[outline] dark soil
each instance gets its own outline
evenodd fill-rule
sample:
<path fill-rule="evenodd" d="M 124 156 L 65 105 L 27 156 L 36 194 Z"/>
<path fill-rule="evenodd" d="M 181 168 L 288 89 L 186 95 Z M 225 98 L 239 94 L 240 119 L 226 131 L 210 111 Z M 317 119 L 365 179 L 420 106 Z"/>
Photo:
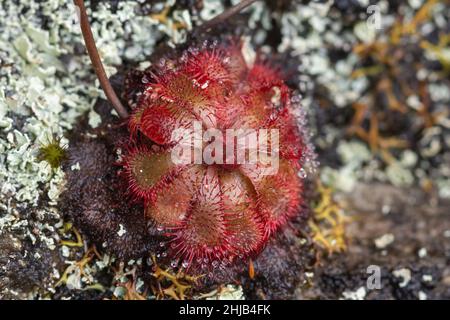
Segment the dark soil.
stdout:
<path fill-rule="evenodd" d="M 367 293 L 364 299 L 418 299 L 420 291 L 426 294 L 428 299 L 450 299 L 450 238 L 448 232 L 450 228 L 450 203 L 440 201 L 418 189 L 402 189 L 382 184 L 359 184 L 352 195 L 345 198 L 354 214 L 353 221 L 347 229 L 350 245 L 346 252 L 323 261 L 315 271 L 314 285 L 309 289 L 297 292 L 296 299 L 332 299 L 341 298 L 344 291 L 355 291 L 363 286 Z M 381 289 L 368 290 L 366 286 L 368 277 L 373 273 L 367 273 L 367 268 L 371 265 L 379 266 L 381 271 Z M 384 248 L 377 248 L 373 241 L 387 233 L 393 234 L 395 240 Z M 393 272 L 404 268 L 410 270 L 411 278 L 405 286 L 401 285 L 403 278 L 394 276 Z"/>

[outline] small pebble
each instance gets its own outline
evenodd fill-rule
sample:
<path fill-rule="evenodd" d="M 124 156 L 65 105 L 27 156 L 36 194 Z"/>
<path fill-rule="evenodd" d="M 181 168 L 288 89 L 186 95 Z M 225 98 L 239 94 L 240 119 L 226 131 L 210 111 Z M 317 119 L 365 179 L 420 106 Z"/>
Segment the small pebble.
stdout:
<path fill-rule="evenodd" d="M 410 270 L 406 268 L 401 268 L 403 269 L 399 269 L 392 272 L 394 276 L 398 278 L 402 278 L 402 280 L 399 284 L 400 287 L 402 288 L 407 286 L 411 279 L 411 270 Z"/>
<path fill-rule="evenodd" d="M 395 238 L 393 234 L 389 233 L 387 234 L 385 234 L 378 238 L 374 240 L 375 246 L 379 249 L 383 249 L 385 248 L 394 242 Z"/>

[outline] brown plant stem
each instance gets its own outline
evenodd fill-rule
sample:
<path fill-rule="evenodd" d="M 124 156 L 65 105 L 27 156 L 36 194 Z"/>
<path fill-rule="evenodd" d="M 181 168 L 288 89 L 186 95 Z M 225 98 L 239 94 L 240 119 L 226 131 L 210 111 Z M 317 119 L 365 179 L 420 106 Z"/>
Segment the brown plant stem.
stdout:
<path fill-rule="evenodd" d="M 79 14 L 80 24 L 85 44 L 87 50 L 92 64 L 99 81 L 104 92 L 110 102 L 121 118 L 126 118 L 130 115 L 120 101 L 113 88 L 107 76 L 105 71 L 95 43 L 83 0 L 74 0 L 75 5 L 79 8 Z"/>
<path fill-rule="evenodd" d="M 220 14 L 210 20 L 206 21 L 205 23 L 200 26 L 200 29 L 206 30 L 211 28 L 213 25 L 224 22 L 231 17 L 252 4 L 258 0 L 244 0 L 239 3 L 226 10 Z"/>

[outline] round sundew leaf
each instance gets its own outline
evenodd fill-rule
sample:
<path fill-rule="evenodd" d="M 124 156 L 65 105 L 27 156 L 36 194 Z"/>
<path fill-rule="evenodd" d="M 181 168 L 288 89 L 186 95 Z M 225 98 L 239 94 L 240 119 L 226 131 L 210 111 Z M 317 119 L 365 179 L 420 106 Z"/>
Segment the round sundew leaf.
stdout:
<path fill-rule="evenodd" d="M 279 151 L 280 157 L 291 160 L 300 160 L 304 151 L 304 143 L 303 138 L 299 132 L 295 117 L 291 114 L 289 108 L 285 107 L 276 114 L 273 118 L 274 118 L 268 126 L 269 129 L 279 129 Z"/>
<path fill-rule="evenodd" d="M 204 127 L 216 127 L 216 121 L 215 112 L 216 108 L 213 103 L 213 99 L 209 96 L 207 91 L 202 88 L 197 84 L 187 75 L 181 71 L 175 71 L 167 75 L 158 78 L 158 82 L 152 85 L 151 89 L 145 95 L 156 97 L 161 101 L 165 102 L 173 115 L 179 115 L 185 120 L 189 119 L 192 121 L 196 120 L 203 122 Z M 143 100 L 143 104 L 149 104 L 147 101 Z M 159 109 L 154 110 L 159 112 Z"/>
<path fill-rule="evenodd" d="M 218 121 L 217 117 L 218 111 L 217 104 L 213 101 L 207 100 L 200 103 L 194 104 L 191 105 L 191 109 L 194 114 L 198 120 L 202 123 L 203 127 L 208 128 L 218 128 Z"/>
<path fill-rule="evenodd" d="M 184 229 L 193 235 L 192 241 L 210 246 L 220 245 L 223 237 L 223 224 L 222 197 L 218 178 L 215 168 L 209 168 L 204 176 L 197 195 L 189 218 Z"/>
<path fill-rule="evenodd" d="M 130 116 L 128 123 L 128 127 L 130 131 L 131 135 L 135 135 L 140 128 L 141 124 L 142 118 L 143 113 L 146 108 L 146 106 L 145 105 L 141 105 L 136 108 L 135 108 Z"/>
<path fill-rule="evenodd" d="M 229 253 L 237 256 L 242 255 L 246 255 L 252 252 L 256 252 L 262 246 L 264 226 L 258 217 L 257 210 L 256 195 L 250 180 L 237 171 L 224 171 L 220 175 L 221 188 L 223 196 L 224 217 L 227 237 L 228 241 L 233 249 Z"/>
<path fill-rule="evenodd" d="M 286 104 L 285 97 L 288 92 L 288 88 L 279 76 L 277 72 L 261 64 L 256 64 L 248 73 L 246 85 L 239 88 L 236 93 L 237 96 L 241 97 L 242 105 L 235 109 L 240 111 L 236 121 L 233 125 L 234 128 L 253 128 L 251 129 L 267 128 L 268 124 L 272 121 L 271 117 L 278 112 L 278 109 Z"/>
<path fill-rule="evenodd" d="M 274 87 L 278 87 L 283 95 L 283 99 L 287 93 L 288 95 L 288 89 L 278 71 L 264 64 L 260 63 L 255 63 L 249 71 L 247 75 L 247 81 L 249 86 L 258 91 L 263 92 L 268 92 L 274 88 Z"/>
<path fill-rule="evenodd" d="M 201 122 L 207 128 L 215 128 L 217 124 L 215 113 L 217 109 L 213 102 L 213 99 L 208 95 L 208 91 L 195 84 L 187 75 L 180 71 L 175 74 L 165 86 L 173 98 L 175 103 L 181 108 L 185 108 L 191 112 L 194 118 Z"/>
<path fill-rule="evenodd" d="M 142 150 L 136 149 L 129 154 L 126 158 L 125 165 L 129 180 L 130 188 L 134 194 L 142 198 L 148 198 L 155 193 L 156 187 L 167 182 L 170 178 L 174 176 L 178 170 L 181 170 L 182 166 L 176 166 L 172 161 L 170 152 L 165 151 L 157 152 L 146 150 Z"/>
<path fill-rule="evenodd" d="M 143 110 L 140 116 L 141 121 L 139 125 L 141 131 L 153 141 L 159 144 L 174 144 L 171 140 L 173 131 L 182 128 L 193 131 L 195 121 L 199 122 L 201 126 L 208 128 L 213 128 L 217 126 L 217 122 L 215 113 L 217 109 L 211 99 L 206 97 L 202 89 L 194 85 L 192 81 L 183 72 L 178 72 L 164 78 L 160 83 L 153 85 L 153 89 L 147 94 L 157 93 L 159 99 Z"/>
<path fill-rule="evenodd" d="M 230 71 L 225 62 L 225 53 L 220 49 L 214 48 L 210 50 L 203 50 L 190 53 L 190 55 L 182 69 L 185 73 L 190 75 L 192 79 L 198 83 L 200 87 L 206 88 L 208 86 L 213 83 L 217 84 L 226 84 L 230 82 L 232 78 Z"/>
<path fill-rule="evenodd" d="M 264 216 L 265 222 L 265 230 L 266 236 L 270 236 L 279 226 L 283 224 L 291 217 L 298 213 L 301 203 L 302 182 L 297 173 L 298 167 L 291 161 L 280 159 L 278 170 L 274 171 L 267 166 L 255 165 L 242 165 L 240 169 L 252 182 L 257 193 L 258 203 L 258 210 Z"/>
<path fill-rule="evenodd" d="M 158 224 L 165 227 L 171 227 L 178 226 L 186 217 L 187 213 L 191 208 L 191 204 L 193 199 L 194 193 L 198 190 L 201 179 L 204 174 L 204 167 L 197 165 L 192 165 L 184 169 L 174 178 L 162 188 L 157 191 L 155 195 L 155 200 L 148 203 L 146 210 L 146 216 L 153 219 Z"/>
<path fill-rule="evenodd" d="M 233 128 L 244 128 L 255 129 L 264 128 L 270 119 L 270 115 L 274 112 L 273 107 L 262 95 L 252 92 L 248 87 L 246 91 L 241 91 L 236 94 L 242 97 L 236 104 L 233 104 L 238 113 L 235 121 L 232 125 Z"/>
<path fill-rule="evenodd" d="M 200 258 L 215 259 L 220 258 L 223 253 L 228 251 L 226 242 L 222 198 L 218 176 L 215 168 L 209 166 L 204 175 L 201 183 L 192 203 L 190 211 L 180 227 L 174 234 L 174 241 L 173 249 L 177 255 L 188 261 Z"/>
<path fill-rule="evenodd" d="M 235 43 L 230 46 L 227 51 L 229 55 L 225 58 L 226 60 L 226 64 L 232 76 L 232 81 L 236 83 L 242 82 L 245 77 L 248 70 L 246 62 L 242 53 L 242 43 Z"/>
<path fill-rule="evenodd" d="M 178 179 L 175 179 L 163 189 L 159 190 L 156 195 L 156 199 L 153 203 L 149 203 L 146 209 L 146 216 L 151 218 L 158 224 L 167 227 L 178 226 L 185 217 L 186 213 L 190 207 L 190 203 L 192 198 L 192 194 L 183 182 Z"/>
<path fill-rule="evenodd" d="M 217 125 L 216 127 L 222 130 L 233 128 L 233 125 L 237 122 L 245 107 L 245 106 L 240 96 L 236 94 L 230 94 L 232 95 L 215 99 L 212 103 L 216 117 L 217 121 Z"/>
<path fill-rule="evenodd" d="M 158 78 L 157 83 L 153 84 L 151 92 L 156 93 L 161 99 L 174 102 L 182 106 L 185 105 L 201 105 L 206 101 L 206 97 L 203 93 L 202 89 L 191 80 L 189 76 L 180 71 L 176 71 Z"/>
<path fill-rule="evenodd" d="M 154 142 L 163 145 L 168 145 L 173 144 L 177 141 L 172 141 L 172 134 L 175 130 L 180 129 L 193 130 L 193 124 L 196 119 L 190 111 L 173 103 L 161 102 L 149 107 L 144 110 L 141 117 L 140 128 L 141 132 Z"/>

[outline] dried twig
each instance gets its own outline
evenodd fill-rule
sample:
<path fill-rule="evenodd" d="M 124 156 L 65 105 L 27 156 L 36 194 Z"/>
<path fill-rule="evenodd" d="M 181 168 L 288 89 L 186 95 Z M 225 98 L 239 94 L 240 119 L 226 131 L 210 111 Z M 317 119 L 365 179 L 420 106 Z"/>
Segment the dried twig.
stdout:
<path fill-rule="evenodd" d="M 213 25 L 224 22 L 225 21 L 231 17 L 247 7 L 257 1 L 258 0 L 244 0 L 237 4 L 238 5 L 233 6 L 200 26 L 200 29 L 206 30 L 210 29 Z"/>
<path fill-rule="evenodd" d="M 79 14 L 80 24 L 86 47 L 93 66 L 102 88 L 104 91 L 107 97 L 121 118 L 127 118 L 129 115 L 127 111 L 120 101 L 111 85 L 111 84 L 107 76 L 100 58 L 90 26 L 83 0 L 74 0 L 75 5 L 79 8 Z"/>

